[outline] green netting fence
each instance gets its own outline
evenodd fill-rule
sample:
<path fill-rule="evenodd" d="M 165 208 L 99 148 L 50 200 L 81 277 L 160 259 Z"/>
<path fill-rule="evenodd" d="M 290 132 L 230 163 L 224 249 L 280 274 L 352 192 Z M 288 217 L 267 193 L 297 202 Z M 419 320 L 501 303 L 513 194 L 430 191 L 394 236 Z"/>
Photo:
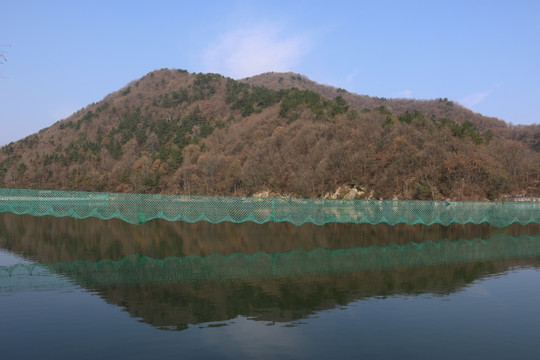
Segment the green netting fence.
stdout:
<path fill-rule="evenodd" d="M 432 266 L 462 264 L 483 261 L 500 261 L 524 259 L 540 259 L 540 234 L 512 236 L 501 232 L 487 239 L 427 241 L 420 243 L 395 244 L 335 250 L 319 248 L 309 252 L 299 249 L 284 253 L 267 253 L 220 255 L 171 257 L 163 259 L 155 259 L 135 254 L 116 261 L 112 260 L 64 262 L 49 264 L 19 264 L 7 267 L 0 267 L 0 292 L 15 291 L 40 288 L 55 288 L 77 284 L 84 287 L 123 286 L 157 283 L 169 283 L 205 281 L 258 280 L 274 278 L 304 276 L 316 276 L 367 271 L 385 271 Z"/>
<path fill-rule="evenodd" d="M 484 222 L 496 227 L 502 228 L 514 223 L 524 225 L 532 223 L 540 223 L 540 202 L 464 202 L 440 201 L 362 200 L 299 199 L 291 198 L 258 198 L 202 196 L 165 195 L 107 193 L 68 191 L 13 189 L 0 189 L 0 212 L 9 212 L 17 214 L 50 215 L 59 217 L 68 216 L 80 219 L 91 217 L 106 219 L 117 218 L 133 224 L 140 224 L 153 219 L 191 222 L 206 221 L 212 223 L 227 221 L 237 223 L 249 221 L 257 223 L 276 222 L 289 222 L 296 225 L 307 223 L 322 225 L 329 223 L 368 223 L 372 224 L 385 223 L 392 225 L 403 223 L 411 225 L 418 224 L 441 224 L 446 226 L 452 223 L 464 224 L 469 223 L 479 224 Z"/>

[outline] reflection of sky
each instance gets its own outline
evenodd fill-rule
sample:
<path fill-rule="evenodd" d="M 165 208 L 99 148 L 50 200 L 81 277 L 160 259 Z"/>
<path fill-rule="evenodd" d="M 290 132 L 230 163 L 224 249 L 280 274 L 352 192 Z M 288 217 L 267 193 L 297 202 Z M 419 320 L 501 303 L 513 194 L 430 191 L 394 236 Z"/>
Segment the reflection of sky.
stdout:
<path fill-rule="evenodd" d="M 231 359 L 260 358 L 298 359 L 359 358 L 381 359 L 390 358 L 413 358 L 462 359 L 485 358 L 495 359 L 530 358 L 536 352 L 540 329 L 537 321 L 540 317 L 540 270 L 525 268 L 475 281 L 459 292 L 441 296 L 422 295 L 416 296 L 396 296 L 356 301 L 344 307 L 319 312 L 314 316 L 291 324 L 254 321 L 241 316 L 226 322 L 226 326 L 216 327 L 211 324 L 192 325 L 187 330 L 179 332 L 159 330 L 130 316 L 122 307 L 110 305 L 93 293 L 74 288 L 47 291 L 0 294 L 0 334 L 2 341 L 2 355 L 9 359 L 50 358 L 67 358 L 90 359 L 104 356 L 119 359 L 227 358 Z"/>
<path fill-rule="evenodd" d="M 285 324 L 275 324 L 250 320 L 244 317 L 238 317 L 228 326 L 224 327 L 221 333 L 209 331 L 203 340 L 210 345 L 217 348 L 222 352 L 228 354 L 235 354 L 240 358 L 262 358 L 270 353 L 277 358 L 291 357 L 296 358 L 300 358 L 305 352 L 306 345 L 309 345 L 309 340 L 303 332 L 295 331 L 295 328 L 282 326 Z"/>
<path fill-rule="evenodd" d="M 26 260 L 21 256 L 12 253 L 2 249 L 0 249 L 0 266 L 12 266 L 18 264 L 30 264 L 31 262 Z"/>
<path fill-rule="evenodd" d="M 446 295 L 397 296 L 357 301 L 343 308 L 323 311 L 308 319 L 303 319 L 300 325 L 294 327 L 255 321 L 244 318 L 236 318 L 226 326 L 205 331 L 204 341 L 210 347 L 230 355 L 229 358 L 341 358 L 368 358 L 372 359 L 405 358 L 470 359 L 488 357 L 492 359 L 523 358 L 532 355 L 536 350 L 540 332 L 537 322 L 540 316 L 540 271 L 536 269 L 521 269 L 476 281 L 459 292 Z"/>
<path fill-rule="evenodd" d="M 353 302 L 344 307 L 321 311 L 308 318 L 290 323 L 272 323 L 240 317 L 224 322 L 226 326 L 216 327 L 222 323 L 196 324 L 181 332 L 159 330 L 129 315 L 123 307 L 110 305 L 96 294 L 77 287 L 53 288 L 48 291 L 0 292 L 0 342 L 2 346 L 2 358 L 13 359 L 49 359 L 66 358 L 91 359 L 104 356 L 117 359 L 222 358 L 234 359 L 269 358 L 290 359 L 367 358 L 371 359 L 404 358 L 470 359 L 483 358 L 498 359 L 535 357 L 540 331 L 538 320 L 540 316 L 540 270 L 533 268 L 515 268 L 508 271 L 479 279 L 454 293 L 438 295 L 428 294 L 370 298 Z M 10 266 L 20 263 L 30 263 L 19 256 L 0 249 L 0 266 Z"/>
<path fill-rule="evenodd" d="M 66 289 L 75 287 L 73 281 L 63 276 L 61 276 L 40 265 L 30 261 L 19 255 L 0 249 L 0 295 L 5 295 L 25 291 L 41 291 L 57 289 Z"/>

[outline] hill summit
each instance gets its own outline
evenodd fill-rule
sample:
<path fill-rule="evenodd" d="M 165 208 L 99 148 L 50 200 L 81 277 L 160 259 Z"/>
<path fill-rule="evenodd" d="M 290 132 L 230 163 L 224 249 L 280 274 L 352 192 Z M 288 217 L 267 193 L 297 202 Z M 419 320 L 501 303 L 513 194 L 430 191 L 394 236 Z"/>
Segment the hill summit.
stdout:
<path fill-rule="evenodd" d="M 152 72 L 51 126 L 0 149 L 0 187 L 152 193 L 176 193 L 197 195 L 274 196 L 391 199 L 449 199 L 472 200 L 497 199 L 507 193 L 538 193 L 540 185 L 540 125 L 512 126 L 501 120 L 477 114 L 447 99 L 424 100 L 380 98 L 354 94 L 345 90 L 315 83 L 304 76 L 292 73 L 267 73 L 237 81 L 217 74 L 190 73 L 184 70 L 163 69 Z"/>

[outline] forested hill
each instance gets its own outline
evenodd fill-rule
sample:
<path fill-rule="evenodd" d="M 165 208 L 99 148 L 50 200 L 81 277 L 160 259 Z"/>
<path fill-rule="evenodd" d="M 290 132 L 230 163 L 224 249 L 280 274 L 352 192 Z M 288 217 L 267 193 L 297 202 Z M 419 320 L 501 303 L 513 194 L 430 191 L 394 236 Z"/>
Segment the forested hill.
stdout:
<path fill-rule="evenodd" d="M 385 199 L 497 199 L 509 193 L 540 193 L 540 126 L 511 126 L 500 120 L 476 114 L 448 99 L 423 100 L 378 98 L 353 94 L 348 91 L 314 83 L 302 75 L 290 73 L 269 73 L 237 81 L 215 74 L 193 74 L 183 70 L 164 69 L 152 72 L 116 92 L 37 133 L 3 147 L 0 152 L 0 187 L 70 189 L 96 191 L 249 196 L 267 194 L 274 196 L 374 198 Z"/>

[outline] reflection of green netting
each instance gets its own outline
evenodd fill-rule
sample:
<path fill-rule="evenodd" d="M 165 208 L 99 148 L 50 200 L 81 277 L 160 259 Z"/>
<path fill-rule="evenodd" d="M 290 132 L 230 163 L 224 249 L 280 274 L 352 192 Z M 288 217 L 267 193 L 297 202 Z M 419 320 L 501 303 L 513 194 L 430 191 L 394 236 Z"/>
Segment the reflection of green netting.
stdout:
<path fill-rule="evenodd" d="M 205 257 L 196 256 L 174 257 L 157 260 L 139 255 L 129 256 L 119 261 L 103 260 L 97 262 L 79 261 L 72 263 L 61 262 L 48 265 L 42 264 L 25 265 L 21 264 L 9 267 L 0 267 L 0 291 L 7 286 L 16 287 L 17 279 L 23 279 L 22 287 L 29 286 L 23 281 L 28 281 L 29 276 L 36 278 L 40 276 L 58 282 L 58 278 L 50 277 L 51 272 L 76 281 L 80 285 L 89 287 L 112 286 L 122 286 L 153 283 L 169 283 L 201 281 L 256 280 L 272 278 L 302 276 L 314 276 L 369 271 L 393 270 L 440 265 L 459 264 L 483 261 L 495 261 L 540 258 L 540 234 L 513 237 L 504 233 L 499 233 L 486 240 L 468 240 L 409 243 L 403 245 L 375 246 L 338 250 L 328 250 L 319 248 L 309 252 L 300 249 L 285 253 L 270 254 L 261 252 L 249 255 L 242 254 L 224 255 L 215 254 Z"/>
<path fill-rule="evenodd" d="M 11 212 L 17 214 L 68 216 L 78 218 L 97 217 L 101 219 L 118 218 L 133 224 L 139 224 L 149 220 L 159 218 L 171 221 L 184 221 L 188 222 L 207 221 L 213 223 L 228 221 L 238 223 L 248 221 L 259 223 L 272 222 L 288 222 L 299 225 L 309 222 L 319 225 L 333 222 L 342 223 L 387 223 L 391 225 L 402 223 L 413 225 L 418 223 L 427 225 L 436 224 L 448 225 L 452 223 L 481 223 L 486 222 L 493 226 L 501 228 L 516 222 L 521 224 L 540 223 L 540 202 L 478 202 L 358 200 L 298 199 L 184 196 L 170 195 L 153 195 L 30 190 L 10 189 L 0 189 L 0 212 Z"/>
<path fill-rule="evenodd" d="M 39 291 L 69 288 L 76 286 L 73 280 L 69 279 L 54 272 L 48 265 L 40 264 L 18 264 L 13 266 L 0 266 L 0 294 L 5 293 L 25 291 Z"/>

